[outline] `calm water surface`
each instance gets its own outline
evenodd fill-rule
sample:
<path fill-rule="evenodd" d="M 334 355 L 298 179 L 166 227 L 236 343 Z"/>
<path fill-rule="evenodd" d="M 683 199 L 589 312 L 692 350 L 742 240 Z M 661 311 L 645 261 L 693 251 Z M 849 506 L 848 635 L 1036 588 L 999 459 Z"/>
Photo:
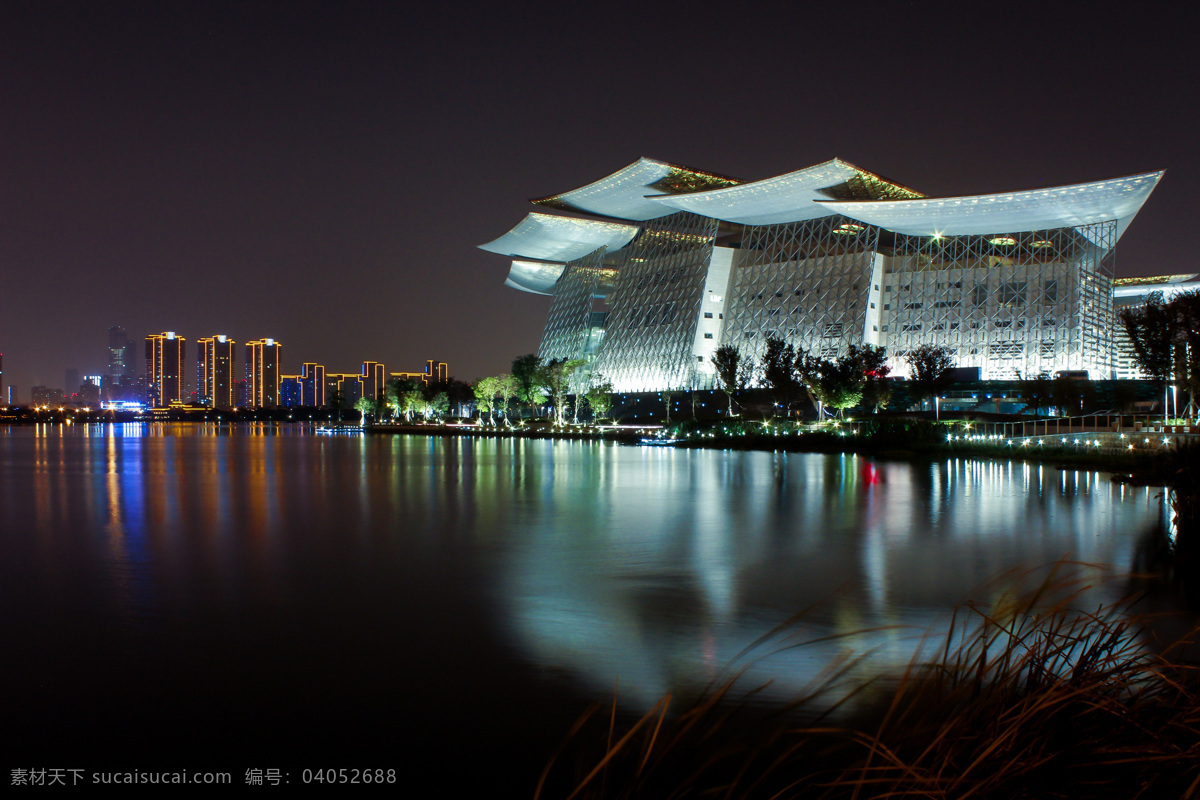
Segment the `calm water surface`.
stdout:
<path fill-rule="evenodd" d="M 388 436 L 328 437 L 290 426 L 139 425 L 0 429 L 0 611 L 3 615 L 4 724 L 13 766 L 124 769 L 161 764 L 191 769 L 378 767 L 444 775 L 448 790 L 533 780 L 551 748 L 588 701 L 619 691 L 631 709 L 647 705 L 665 692 L 696 689 L 721 676 L 739 653 L 798 611 L 811 607 L 801 625 L 809 638 L 889 625 L 879 633 L 806 647 L 755 660 L 775 648 L 769 642 L 752 649 L 750 679 L 772 679 L 780 696 L 807 683 L 837 654 L 872 652 L 864 670 L 886 670 L 908 662 L 920 632 L 945 627 L 948 609 L 965 600 L 990 603 L 1001 590 L 992 580 L 1006 570 L 1038 567 L 1066 557 L 1128 571 L 1141 535 L 1163 517 L 1157 491 L 1113 485 L 1103 474 L 969 460 L 913 464 L 824 455 L 694 451 L 587 444 Z M 1093 590 L 1095 602 L 1118 599 L 1123 585 L 1117 580 Z"/>

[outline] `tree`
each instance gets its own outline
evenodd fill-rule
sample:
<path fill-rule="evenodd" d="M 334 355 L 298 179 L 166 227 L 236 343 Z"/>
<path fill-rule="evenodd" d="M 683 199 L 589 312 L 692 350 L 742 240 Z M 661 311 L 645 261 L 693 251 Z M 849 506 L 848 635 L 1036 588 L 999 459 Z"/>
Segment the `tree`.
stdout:
<path fill-rule="evenodd" d="M 360 397 L 356 402 L 354 408 L 360 412 L 361 416 L 361 424 L 365 426 L 368 415 L 374 413 L 376 406 L 375 401 L 368 397 Z"/>
<path fill-rule="evenodd" d="M 509 411 L 511 407 L 511 402 L 517 391 L 517 383 L 515 379 L 511 374 L 506 373 L 497 377 L 497 393 L 501 401 L 501 408 L 504 414 L 506 425 L 509 425 Z"/>
<path fill-rule="evenodd" d="M 795 350 L 791 344 L 785 344 L 782 339 L 772 336 L 765 340 L 766 347 L 761 359 L 762 376 L 764 381 L 772 392 L 776 406 L 782 406 L 786 415 L 793 399 L 800 385 L 796 377 L 795 358 Z"/>
<path fill-rule="evenodd" d="M 477 380 L 474 385 L 473 391 L 481 419 L 486 415 L 487 422 L 491 425 L 494 421 L 492 413 L 496 396 L 499 392 L 499 377 L 485 377 Z"/>
<path fill-rule="evenodd" d="M 570 388 L 571 379 L 575 372 L 587 363 L 582 359 L 567 359 L 554 359 L 546 363 L 540 368 L 537 380 L 545 390 L 548 397 L 555 410 L 555 425 L 562 425 L 565 417 L 565 411 Z"/>
<path fill-rule="evenodd" d="M 1174 366 L 1173 349 L 1175 334 L 1172 316 L 1161 292 L 1151 292 L 1140 306 L 1119 311 L 1119 318 L 1130 340 L 1139 369 L 1152 380 L 1162 384 L 1171 379 Z"/>
<path fill-rule="evenodd" d="M 856 350 L 859 365 L 864 377 L 864 384 L 862 390 L 862 404 L 876 413 L 887 406 L 891 399 L 892 391 L 887 379 L 890 374 L 890 368 L 886 363 L 886 348 L 868 344 Z"/>
<path fill-rule="evenodd" d="M 342 422 L 342 412 L 346 405 L 346 399 L 339 387 L 334 389 L 329 395 L 328 400 L 328 406 L 334 413 L 338 423 Z"/>
<path fill-rule="evenodd" d="M 512 376 L 516 384 L 516 389 L 515 393 L 518 400 L 527 404 L 530 408 L 532 417 L 534 404 L 538 402 L 543 398 L 542 373 L 543 360 L 535 354 L 528 354 L 515 358 L 512 364 Z"/>
<path fill-rule="evenodd" d="M 814 398 L 823 405 L 836 409 L 841 416 L 846 409 L 859 404 L 862 400 L 866 379 L 861 351 L 852 345 L 847 353 L 834 361 L 815 356 L 803 348 L 797 348 L 794 364 L 797 373 Z"/>
<path fill-rule="evenodd" d="M 389 382 L 387 390 L 387 404 L 393 411 L 396 416 L 403 414 L 407 420 L 411 420 L 411 413 L 418 408 L 418 399 L 420 395 L 421 382 L 410 378 L 395 378 Z"/>
<path fill-rule="evenodd" d="M 1188 412 L 1194 411 L 1196 394 L 1200 393 L 1200 292 L 1192 291 L 1178 294 L 1168 303 L 1164 302 L 1161 293 L 1151 293 L 1141 306 L 1120 311 L 1120 318 L 1129 337 L 1139 368 L 1153 380 L 1160 384 L 1170 381 L 1188 394 Z"/>
<path fill-rule="evenodd" d="M 595 421 L 606 417 L 612 406 L 612 399 L 613 385 L 598 374 L 591 376 L 591 385 L 584 396 L 592 412 Z"/>
<path fill-rule="evenodd" d="M 734 393 L 741 388 L 744 372 L 741 368 L 742 359 L 739 349 L 733 345 L 728 344 L 719 346 L 710 360 L 716 371 L 717 377 L 722 389 L 726 393 L 729 405 L 729 415 L 733 417 L 732 404 Z"/>
<path fill-rule="evenodd" d="M 955 367 L 953 352 L 950 348 L 939 345 L 923 344 L 911 350 L 905 358 L 911 370 L 911 378 L 917 395 L 923 402 L 926 397 L 939 395 L 949 383 L 949 371 Z"/>

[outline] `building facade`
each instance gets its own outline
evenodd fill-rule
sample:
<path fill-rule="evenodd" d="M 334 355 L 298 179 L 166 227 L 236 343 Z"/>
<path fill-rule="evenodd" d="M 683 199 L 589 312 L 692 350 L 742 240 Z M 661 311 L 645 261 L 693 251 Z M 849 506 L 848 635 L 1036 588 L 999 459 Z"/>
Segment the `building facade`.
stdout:
<path fill-rule="evenodd" d="M 279 386 L 281 378 L 281 369 L 282 345 L 274 339 L 266 338 L 246 343 L 246 379 L 248 390 L 248 405 L 252 407 L 271 408 L 280 406 Z"/>
<path fill-rule="evenodd" d="M 183 366 L 185 362 L 185 339 L 171 331 L 146 336 L 146 354 L 148 393 L 147 400 L 152 407 L 165 407 L 174 402 L 183 402 L 185 391 Z"/>
<path fill-rule="evenodd" d="M 507 285 L 552 298 L 539 353 L 544 358 L 583 358 L 590 364 L 578 381 L 600 374 L 622 392 L 714 387 L 711 357 L 720 345 L 732 345 L 756 362 L 771 336 L 831 360 L 864 343 L 886 348 L 893 374 L 907 374 L 906 353 L 920 344 L 950 347 L 958 367 L 977 367 L 983 379 L 1008 379 L 1071 370 L 1106 379 L 1115 373 L 1113 284 L 1115 244 L 1162 177 L 1162 171 L 1080 185 L 989 195 L 935 199 L 837 159 L 777 177 L 750 183 L 643 158 L 628 167 L 585 187 L 532 202 L 585 217 L 535 212 L 483 249 L 513 258 Z"/>
<path fill-rule="evenodd" d="M 197 375 L 197 401 L 199 405 L 216 408 L 227 409 L 234 407 L 234 376 L 236 343 L 226 335 L 216 335 L 211 337 L 202 338 L 197 341 L 198 352 Z"/>

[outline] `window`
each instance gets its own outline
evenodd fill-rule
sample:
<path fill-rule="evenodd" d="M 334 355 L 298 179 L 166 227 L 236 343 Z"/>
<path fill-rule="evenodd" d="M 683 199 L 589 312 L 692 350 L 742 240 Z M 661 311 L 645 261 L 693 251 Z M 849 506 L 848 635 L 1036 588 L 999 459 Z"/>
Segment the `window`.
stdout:
<path fill-rule="evenodd" d="M 890 304 L 884 304 L 883 309 L 886 310 L 890 310 Z"/>
<path fill-rule="evenodd" d="M 705 339 L 713 339 L 714 337 L 712 333 L 705 333 L 704 336 Z"/>
<path fill-rule="evenodd" d="M 1057 280 L 1046 280 L 1044 286 L 1044 304 L 1051 305 L 1056 303 L 1058 298 L 1058 284 Z"/>
<path fill-rule="evenodd" d="M 902 332 L 913 332 L 920 331 L 922 326 L 919 324 L 907 324 L 902 326 Z"/>
<path fill-rule="evenodd" d="M 831 323 L 826 326 L 822 335 L 824 337 L 839 337 L 843 335 L 844 326 L 840 323 Z"/>
<path fill-rule="evenodd" d="M 1027 282 L 1008 282 L 1000 285 L 999 302 L 1002 307 L 1017 307 L 1025 305 Z"/>
<path fill-rule="evenodd" d="M 870 304 L 870 308 L 872 309 L 876 308 L 876 304 L 873 302 L 871 303 Z"/>
<path fill-rule="evenodd" d="M 986 305 L 988 293 L 987 286 L 985 285 L 978 285 L 974 287 L 972 298 L 972 304 L 976 307 L 981 307 Z"/>
<path fill-rule="evenodd" d="M 713 312 L 704 312 L 704 318 L 708 319 L 712 319 L 713 317 Z"/>
<path fill-rule="evenodd" d="M 905 309 L 920 309 L 923 307 L 923 303 L 919 302 L 910 302 L 905 304 Z"/>

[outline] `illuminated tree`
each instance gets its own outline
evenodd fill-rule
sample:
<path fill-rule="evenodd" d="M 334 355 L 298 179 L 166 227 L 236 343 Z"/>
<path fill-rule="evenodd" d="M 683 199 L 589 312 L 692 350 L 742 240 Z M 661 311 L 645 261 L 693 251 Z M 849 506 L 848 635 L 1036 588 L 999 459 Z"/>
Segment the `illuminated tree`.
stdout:
<path fill-rule="evenodd" d="M 473 387 L 473 393 L 482 419 L 485 415 L 489 424 L 494 422 L 492 414 L 495 398 L 498 393 L 499 377 L 485 377 L 477 380 Z"/>
<path fill-rule="evenodd" d="M 598 374 L 591 376 L 591 385 L 584 396 L 592 412 L 594 420 L 598 420 L 607 416 L 613 405 L 612 397 L 613 385 Z"/>

